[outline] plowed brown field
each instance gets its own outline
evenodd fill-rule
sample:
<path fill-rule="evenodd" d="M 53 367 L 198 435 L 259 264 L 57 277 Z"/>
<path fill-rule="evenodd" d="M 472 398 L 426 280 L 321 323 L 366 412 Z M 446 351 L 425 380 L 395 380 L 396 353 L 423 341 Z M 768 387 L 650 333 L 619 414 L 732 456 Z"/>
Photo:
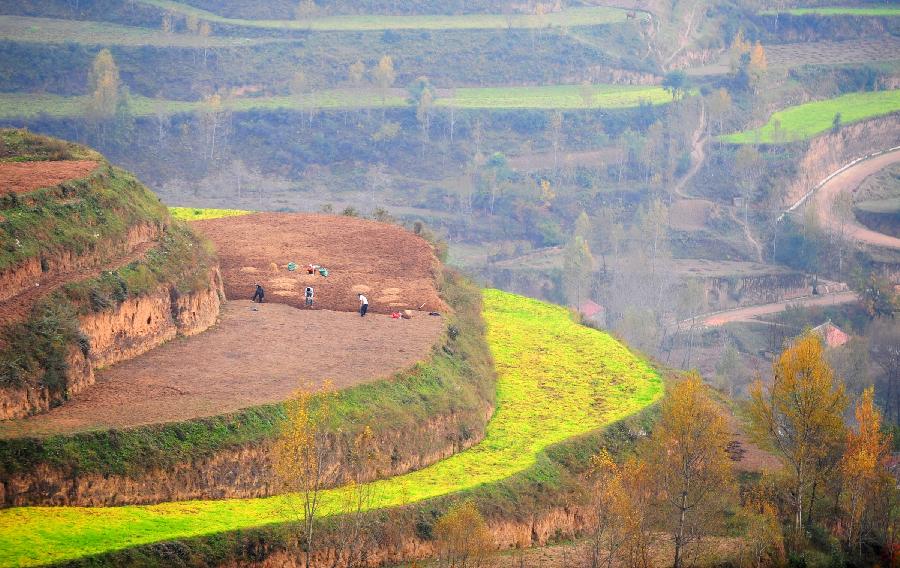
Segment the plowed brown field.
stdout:
<path fill-rule="evenodd" d="M 305 287 L 313 286 L 315 296 L 314 308 L 353 312 L 358 309 L 357 292 L 367 294 L 371 312 L 387 313 L 401 309 L 420 309 L 426 311 L 442 311 L 446 309 L 437 292 L 435 278 L 438 262 L 427 242 L 399 227 L 350 217 L 306 214 L 257 213 L 249 215 L 191 222 L 192 227 L 206 235 L 214 244 L 219 255 L 228 299 L 251 299 L 257 282 L 264 287 L 267 301 L 303 307 Z M 307 264 L 317 264 L 328 268 L 328 277 L 307 273 Z M 299 267 L 293 273 L 285 268 L 290 261 Z"/>
<path fill-rule="evenodd" d="M 67 160 L 63 161 L 0 162 L 0 194 L 23 193 L 45 187 L 49 187 L 69 180 L 84 177 L 94 170 L 98 163 L 90 160 Z"/>
<path fill-rule="evenodd" d="M 222 414 L 257 405 L 283 401 L 301 385 L 315 390 L 327 379 L 338 389 L 390 376 L 426 358 L 443 331 L 444 319 L 419 313 L 409 321 L 376 314 L 363 318 L 353 313 L 320 310 L 304 311 L 280 304 L 255 305 L 246 300 L 227 303 L 217 326 L 199 335 L 170 342 L 143 355 L 100 372 L 96 383 L 67 403 L 44 414 L 21 420 L 0 421 L 0 438 L 47 435 L 111 428 L 122 428 Z"/>

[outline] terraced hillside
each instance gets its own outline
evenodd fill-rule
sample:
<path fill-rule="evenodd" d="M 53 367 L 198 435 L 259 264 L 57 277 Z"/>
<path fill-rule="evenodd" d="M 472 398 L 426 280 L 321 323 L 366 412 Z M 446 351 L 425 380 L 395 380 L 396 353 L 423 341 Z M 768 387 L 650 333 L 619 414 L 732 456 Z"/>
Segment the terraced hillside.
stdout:
<path fill-rule="evenodd" d="M 63 402 L 94 382 L 93 368 L 131 357 L 179 334 L 186 335 L 205 329 L 214 322 L 218 314 L 220 286 L 215 257 L 191 231 L 172 221 L 158 200 L 131 176 L 111 166 L 102 156 L 84 147 L 15 130 L 1 130 L 0 137 L 0 333 L 0 418 L 17 417 L 44 411 Z M 147 319 L 132 327 L 133 318 Z"/>
<path fill-rule="evenodd" d="M 488 324 L 488 340 L 498 373 L 497 409 L 482 442 L 468 450 L 416 472 L 375 482 L 373 508 L 391 507 L 421 501 L 500 482 L 536 468 L 547 470 L 545 453 L 550 446 L 606 426 L 653 403 L 662 393 L 661 381 L 652 368 L 606 334 L 574 324 L 566 310 L 497 291 L 484 292 L 484 314 Z M 165 541 L 204 537 L 288 521 L 283 497 L 265 499 L 197 501 L 140 507 L 96 508 L 17 508 L 0 511 L 0 561 L 5 565 L 31 565 L 75 559 Z M 334 489 L 322 495 L 322 509 L 331 515 L 339 511 L 346 489 Z"/>

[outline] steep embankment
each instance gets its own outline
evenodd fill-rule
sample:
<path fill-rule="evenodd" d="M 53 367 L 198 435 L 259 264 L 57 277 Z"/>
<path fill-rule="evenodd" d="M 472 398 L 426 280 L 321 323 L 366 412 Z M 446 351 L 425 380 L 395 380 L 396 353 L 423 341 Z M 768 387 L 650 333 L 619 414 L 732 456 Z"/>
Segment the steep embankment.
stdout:
<path fill-rule="evenodd" d="M 221 286 L 214 257 L 188 229 L 173 223 L 157 198 L 131 176 L 113 167 L 97 153 L 80 146 L 15 130 L 0 130 L 0 177 L 0 205 L 0 419 L 18 418 L 57 406 L 94 382 L 94 368 L 130 358 L 180 334 L 189 335 L 212 325 L 218 313 Z"/>
<path fill-rule="evenodd" d="M 566 310 L 497 291 L 485 292 L 485 315 L 488 325 L 488 341 L 498 370 L 497 409 L 483 441 L 468 450 L 416 472 L 375 482 L 367 508 L 384 508 L 418 502 L 498 483 L 497 491 L 505 491 L 502 480 L 511 476 L 524 488 L 530 483 L 562 484 L 560 463 L 548 461 L 547 452 L 553 445 L 606 426 L 649 405 L 662 394 L 662 384 L 652 368 L 606 334 L 574 324 Z M 68 560 L 178 539 L 189 555 L 213 553 L 204 540 L 182 540 L 213 535 L 291 520 L 288 498 L 281 496 L 264 499 L 209 501 L 161 504 L 156 506 L 83 509 L 73 508 L 23 508 L 0 511 L 0 563 L 29 565 Z M 413 556 L 429 552 L 427 536 L 418 536 L 415 542 L 394 542 L 377 551 L 380 557 L 400 557 L 400 547 Z M 321 495 L 322 511 L 329 516 L 339 514 L 348 500 L 348 488 L 326 491 Z M 275 551 L 265 540 L 285 538 L 276 531 L 251 536 L 259 545 L 258 561 Z M 227 546 L 231 553 L 216 548 L 217 562 L 227 561 L 244 548 Z M 142 548 L 139 555 L 155 557 L 163 548 Z M 110 565 L 137 556 L 108 556 Z M 510 528 L 510 517 L 494 529 Z M 502 544 L 519 535 L 510 530 Z"/>

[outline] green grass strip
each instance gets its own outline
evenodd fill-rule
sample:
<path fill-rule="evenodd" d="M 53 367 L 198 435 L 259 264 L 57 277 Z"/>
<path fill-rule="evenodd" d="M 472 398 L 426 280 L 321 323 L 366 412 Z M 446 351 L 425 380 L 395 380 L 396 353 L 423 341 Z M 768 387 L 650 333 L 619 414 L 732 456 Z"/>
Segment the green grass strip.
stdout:
<path fill-rule="evenodd" d="M 231 209 L 191 208 L 192 207 L 176 207 L 170 206 L 168 209 L 170 214 L 173 218 L 186 221 L 201 220 L 244 215 L 252 213 L 254 211 Z"/>
<path fill-rule="evenodd" d="M 627 11 L 621 8 L 593 7 L 570 8 L 541 16 L 524 14 L 411 15 L 407 16 L 377 15 L 358 15 L 314 17 L 301 20 L 265 20 L 229 18 L 179 2 L 168 0 L 137 0 L 141 3 L 154 6 L 177 14 L 191 15 L 211 23 L 274 30 L 349 31 L 418 30 L 472 30 L 522 28 L 569 27 L 591 26 L 624 22 L 627 17 Z M 642 19 L 647 17 L 641 12 Z"/>
<path fill-rule="evenodd" d="M 798 140 L 808 139 L 831 129 L 836 114 L 841 113 L 841 124 L 849 124 L 875 117 L 883 116 L 900 110 L 900 90 L 890 90 L 847 94 L 831 99 L 812 102 L 790 107 L 774 113 L 766 124 L 759 128 L 731 134 L 720 137 L 723 142 L 738 144 L 753 144 L 786 143 Z"/>
<path fill-rule="evenodd" d="M 871 17 L 894 16 L 900 16 L 900 7 L 822 7 L 818 8 L 798 8 L 783 10 L 768 10 L 760 12 L 763 15 L 768 15 L 787 14 L 799 16 L 809 15 L 830 16 L 866 16 Z"/>
<path fill-rule="evenodd" d="M 439 97 L 434 103 L 440 107 L 454 106 L 465 109 L 573 109 L 602 108 L 616 109 L 638 107 L 641 103 L 664 104 L 671 101 L 670 95 L 661 87 L 641 86 L 599 85 L 594 87 L 594 98 L 588 102 L 581 95 L 581 87 L 573 85 L 557 85 L 536 87 L 494 87 L 457 89 L 454 97 Z M 301 97 L 285 96 L 236 98 L 222 100 L 220 108 L 236 112 L 260 110 L 306 110 L 312 108 L 322 110 L 377 108 L 402 108 L 410 106 L 404 91 L 394 88 L 385 95 L 374 89 L 334 89 L 314 92 Z M 87 97 L 66 97 L 48 94 L 0 93 L 0 119 L 31 118 L 43 115 L 60 118 L 86 116 Z M 152 116 L 158 113 L 173 114 L 208 111 L 209 107 L 200 101 L 175 101 L 133 96 L 130 100 L 132 113 L 137 116 Z"/>
<path fill-rule="evenodd" d="M 655 371 L 609 335 L 574 323 L 566 309 L 496 290 L 484 291 L 484 314 L 488 329 L 487 339 L 498 371 L 497 408 L 481 444 L 419 471 L 373 483 L 373 508 L 398 506 L 491 484 L 533 467 L 545 449 L 568 438 L 596 430 L 647 407 L 662 396 L 663 384 Z M 177 502 L 156 505 L 103 508 L 65 507 L 29 507 L 0 510 L 0 566 L 31 566 L 83 557 L 155 542 L 200 536 L 294 520 L 283 496 L 270 498 Z M 346 489 L 324 491 L 321 508 L 324 514 L 338 514 L 346 497 Z"/>

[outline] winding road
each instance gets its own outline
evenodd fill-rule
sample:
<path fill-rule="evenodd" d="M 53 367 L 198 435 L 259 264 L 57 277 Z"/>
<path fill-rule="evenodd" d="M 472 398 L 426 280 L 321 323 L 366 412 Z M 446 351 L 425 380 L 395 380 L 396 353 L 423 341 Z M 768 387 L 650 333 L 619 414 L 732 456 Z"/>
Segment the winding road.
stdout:
<path fill-rule="evenodd" d="M 841 222 L 834 206 L 839 193 L 846 191 L 855 191 L 866 178 L 889 166 L 900 162 L 900 148 L 896 148 L 890 151 L 860 162 L 835 175 L 826 181 L 812 196 L 813 204 L 817 207 L 820 220 L 824 226 L 836 227 L 840 226 Z M 845 225 L 844 229 L 848 237 L 870 245 L 900 250 L 900 239 L 867 228 L 851 217 Z"/>

